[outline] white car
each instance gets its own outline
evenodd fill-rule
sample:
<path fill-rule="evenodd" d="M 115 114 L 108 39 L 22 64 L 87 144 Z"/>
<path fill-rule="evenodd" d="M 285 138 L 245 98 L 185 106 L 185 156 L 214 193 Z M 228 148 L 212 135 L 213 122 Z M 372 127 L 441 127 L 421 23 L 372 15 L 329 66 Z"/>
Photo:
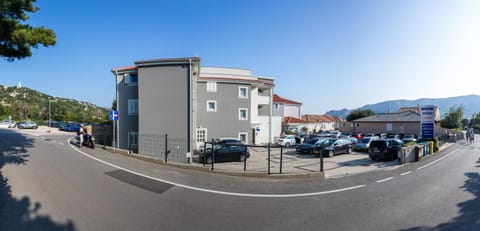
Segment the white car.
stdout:
<path fill-rule="evenodd" d="M 276 137 L 274 143 L 282 146 L 289 147 L 290 145 L 294 145 L 296 144 L 296 140 L 294 135 L 287 135 L 280 137 Z"/>

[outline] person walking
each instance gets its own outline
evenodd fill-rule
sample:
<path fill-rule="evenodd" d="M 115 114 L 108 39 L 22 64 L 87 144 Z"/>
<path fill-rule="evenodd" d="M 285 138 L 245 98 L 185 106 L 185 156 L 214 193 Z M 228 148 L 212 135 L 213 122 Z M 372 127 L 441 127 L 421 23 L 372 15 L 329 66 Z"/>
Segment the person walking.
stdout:
<path fill-rule="evenodd" d="M 471 144 L 474 144 L 474 137 L 475 135 L 473 127 L 470 131 L 470 140 Z"/>
<path fill-rule="evenodd" d="M 79 142 L 79 147 L 81 148 L 83 147 L 84 137 L 85 129 L 83 125 L 84 124 L 81 124 L 78 132 L 79 138 L 80 144 Z"/>

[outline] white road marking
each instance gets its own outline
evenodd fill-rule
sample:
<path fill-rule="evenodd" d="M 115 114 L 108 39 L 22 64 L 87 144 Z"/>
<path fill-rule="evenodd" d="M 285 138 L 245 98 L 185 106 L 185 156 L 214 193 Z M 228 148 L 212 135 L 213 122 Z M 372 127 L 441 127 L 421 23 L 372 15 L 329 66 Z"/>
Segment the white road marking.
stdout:
<path fill-rule="evenodd" d="M 454 154 L 454 153 L 458 151 L 459 150 L 455 150 L 444 156 L 443 157 L 429 163 L 422 166 L 418 168 L 417 169 L 417 170 L 421 170 L 422 169 L 430 166 L 449 157 Z"/>
<path fill-rule="evenodd" d="M 153 180 L 192 190 L 223 195 L 232 196 L 250 197 L 265 198 L 286 198 L 299 197 L 314 196 L 334 193 L 352 190 L 367 186 L 365 184 L 344 188 L 334 190 L 315 192 L 310 193 L 288 194 L 258 194 L 240 193 L 220 191 L 186 185 L 173 182 L 157 178 L 140 173 L 118 166 L 102 160 L 94 157 L 74 147 L 70 142 L 71 138 L 69 138 L 68 142 L 71 148 L 82 154 L 87 157 L 97 161 L 111 167 L 125 171 L 133 174 Z"/>
<path fill-rule="evenodd" d="M 375 181 L 378 183 L 380 183 L 394 179 L 394 177 L 388 177 L 390 178 L 386 178 L 381 180 Z"/>
<path fill-rule="evenodd" d="M 409 171 L 407 172 L 402 173 L 399 175 L 404 176 L 412 173 L 412 171 Z"/>

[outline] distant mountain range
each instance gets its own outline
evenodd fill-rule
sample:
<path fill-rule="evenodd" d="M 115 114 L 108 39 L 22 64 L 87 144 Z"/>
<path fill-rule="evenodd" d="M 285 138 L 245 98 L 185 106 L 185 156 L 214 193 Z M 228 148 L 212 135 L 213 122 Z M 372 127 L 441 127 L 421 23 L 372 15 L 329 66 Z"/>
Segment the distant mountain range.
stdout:
<path fill-rule="evenodd" d="M 426 105 L 433 105 L 438 107 L 443 118 L 445 113 L 448 113 L 451 107 L 454 106 L 455 107 L 462 106 L 464 111 L 464 118 L 471 118 L 474 113 L 480 113 L 480 95 L 465 95 L 467 96 L 462 96 L 443 98 L 425 98 L 414 100 L 394 100 L 386 101 L 374 104 L 369 104 L 362 107 L 350 110 L 349 109 L 333 110 L 326 112 L 327 115 L 330 115 L 344 118 L 353 110 L 359 109 L 364 110 L 370 109 L 376 113 L 381 113 L 396 112 L 402 107 L 412 107 Z"/>

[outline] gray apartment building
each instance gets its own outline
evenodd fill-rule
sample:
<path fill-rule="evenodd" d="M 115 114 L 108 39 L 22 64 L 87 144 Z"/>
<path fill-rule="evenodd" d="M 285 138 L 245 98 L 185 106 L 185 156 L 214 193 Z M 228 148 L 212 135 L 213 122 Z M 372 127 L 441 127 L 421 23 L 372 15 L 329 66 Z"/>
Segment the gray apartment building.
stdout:
<path fill-rule="evenodd" d="M 118 132 L 118 147 L 149 156 L 155 157 L 165 149 L 165 142 L 168 141 L 168 149 L 181 155 L 188 156 L 204 142 L 213 138 L 226 137 L 235 137 L 241 139 L 250 144 L 261 143 L 267 143 L 273 139 L 271 134 L 279 132 L 281 128 L 281 122 L 279 117 L 272 116 L 272 99 L 274 83 L 274 78 L 254 76 L 249 70 L 233 68 L 200 67 L 200 58 L 196 57 L 189 58 L 175 58 L 138 61 L 132 66 L 113 68 L 112 72 L 116 78 L 116 91 L 117 107 L 120 117 L 117 128 Z"/>

